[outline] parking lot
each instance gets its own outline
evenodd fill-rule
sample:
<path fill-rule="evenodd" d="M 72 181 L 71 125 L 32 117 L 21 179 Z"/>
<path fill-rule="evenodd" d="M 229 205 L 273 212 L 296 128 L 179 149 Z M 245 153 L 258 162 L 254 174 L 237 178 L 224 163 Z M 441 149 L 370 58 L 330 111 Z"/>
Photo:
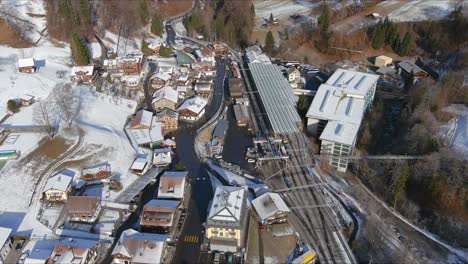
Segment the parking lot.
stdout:
<path fill-rule="evenodd" d="M 241 255 L 237 255 L 229 252 L 225 253 L 226 252 L 206 251 L 202 251 L 199 258 L 198 263 L 204 263 L 225 264 L 238 264 L 242 263 L 242 257 Z"/>

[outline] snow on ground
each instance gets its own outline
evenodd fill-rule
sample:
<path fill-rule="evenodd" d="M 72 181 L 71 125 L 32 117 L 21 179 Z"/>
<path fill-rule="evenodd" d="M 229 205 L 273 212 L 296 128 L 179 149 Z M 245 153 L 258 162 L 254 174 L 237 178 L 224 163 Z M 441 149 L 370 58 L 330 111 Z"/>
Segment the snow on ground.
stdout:
<path fill-rule="evenodd" d="M 7 112 L 7 100 L 21 97 L 27 94 L 35 96 L 37 99 L 47 97 L 52 89 L 57 83 L 65 81 L 68 77 L 58 78 L 56 72 L 59 71 L 69 71 L 70 55 L 70 51 L 68 47 L 63 48 L 49 47 L 38 47 L 23 49 L 16 49 L 0 46 L 0 111 L 0 118 L 4 116 Z M 32 57 L 36 60 L 36 66 L 39 67 L 38 72 L 32 74 L 22 73 L 18 72 L 18 59 Z"/>
<path fill-rule="evenodd" d="M 104 44 L 107 48 L 111 48 L 114 52 L 118 51 L 118 56 L 122 56 L 126 54 L 137 53 L 141 53 L 141 40 L 142 39 L 138 38 L 131 39 L 120 36 L 120 40 L 118 34 L 115 34 L 109 31 L 105 31 L 104 39 L 103 37 L 102 40 Z M 117 43 L 119 47 L 117 50 Z"/>
<path fill-rule="evenodd" d="M 451 7 L 450 6 L 450 0 L 412 0 L 414 1 L 409 1 L 403 6 L 397 10 L 390 13 L 388 16 L 391 20 L 404 22 L 405 21 L 415 21 L 436 20 L 441 19 L 449 15 Z M 378 5 L 388 5 L 384 2 Z"/>
<path fill-rule="evenodd" d="M 269 19 L 271 12 L 275 18 L 277 18 L 281 20 L 288 19 L 290 15 L 299 14 L 304 15 L 309 13 L 311 9 L 320 6 L 322 3 L 319 1 L 315 1 L 315 3 L 309 0 L 256 0 L 254 4 L 257 23 L 257 25 L 261 25 L 265 19 Z"/>
<path fill-rule="evenodd" d="M 250 186 L 257 185 L 257 184 L 251 181 L 240 176 L 215 165 L 211 164 L 208 165 L 213 169 L 222 177 L 227 181 L 232 184 L 234 185 L 238 184 L 242 186 Z"/>
<path fill-rule="evenodd" d="M 95 227 L 95 229 L 97 233 L 111 235 L 115 224 L 118 219 L 119 219 L 120 215 L 118 211 L 113 210 L 105 209 L 103 213 Z"/>
<path fill-rule="evenodd" d="M 92 43 L 88 43 L 88 47 L 90 51 L 91 55 L 93 59 L 97 59 L 101 57 L 102 53 L 101 45 L 97 42 L 90 42 Z"/>
<path fill-rule="evenodd" d="M 459 115 L 457 117 L 449 121 L 447 124 L 440 127 L 439 132 L 444 138 L 448 139 L 450 143 L 449 146 L 454 149 L 458 151 L 466 157 L 464 158 L 468 158 L 468 107 L 461 105 L 452 105 L 444 108 L 444 112 L 445 111 Z"/>
<path fill-rule="evenodd" d="M 46 13 L 45 6 L 43 0 L 2 0 L 1 3 L 1 8 L 4 12 L 9 14 L 9 17 L 5 14 L 1 14 L 1 16 L 17 24 L 22 28 L 26 29 L 29 38 L 34 42 L 38 41 L 41 37 L 41 33 L 47 26 L 46 18 L 45 17 Z"/>

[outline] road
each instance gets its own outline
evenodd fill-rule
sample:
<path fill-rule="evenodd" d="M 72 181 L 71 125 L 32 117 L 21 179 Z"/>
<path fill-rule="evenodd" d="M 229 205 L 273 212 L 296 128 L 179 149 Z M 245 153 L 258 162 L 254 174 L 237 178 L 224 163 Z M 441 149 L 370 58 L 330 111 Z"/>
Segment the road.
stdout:
<path fill-rule="evenodd" d="M 196 154 L 194 147 L 195 138 L 197 134 L 196 130 L 201 126 L 215 114 L 223 102 L 223 84 L 225 73 L 225 63 L 220 61 L 217 65 L 217 75 L 215 80 L 214 93 L 212 100 L 207 109 L 205 116 L 194 124 L 189 124 L 181 125 L 175 136 L 177 145 L 176 153 L 179 159 L 183 162 L 189 173 L 192 194 L 187 216 L 177 244 L 176 251 L 173 262 L 176 263 L 195 263 L 199 259 L 200 253 L 200 246 L 204 236 L 202 232 L 202 225 L 207 216 L 208 205 L 212 197 L 212 190 L 210 178 Z M 195 242 L 184 242 L 185 236 L 196 236 Z"/>

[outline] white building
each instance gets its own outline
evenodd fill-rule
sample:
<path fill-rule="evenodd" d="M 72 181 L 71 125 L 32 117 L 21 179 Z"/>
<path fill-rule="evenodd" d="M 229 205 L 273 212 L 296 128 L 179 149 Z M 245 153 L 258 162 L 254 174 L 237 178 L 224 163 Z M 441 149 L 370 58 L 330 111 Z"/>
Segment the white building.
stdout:
<path fill-rule="evenodd" d="M 172 199 L 183 200 L 185 192 L 186 180 L 188 173 L 187 171 L 167 171 L 160 177 L 159 189 L 157 197 L 159 199 Z"/>
<path fill-rule="evenodd" d="M 73 66 L 71 70 L 71 76 L 70 74 L 71 81 L 76 82 L 86 83 L 90 84 L 93 83 L 97 73 L 96 72 L 94 66 Z"/>
<path fill-rule="evenodd" d="M 205 108 L 207 104 L 207 99 L 197 96 L 188 99 L 183 102 L 183 103 L 177 110 L 177 111 L 179 115 L 179 119 L 190 121 L 195 121 L 199 119 L 203 116 L 205 112 Z"/>
<path fill-rule="evenodd" d="M 248 47 L 245 54 L 247 58 L 249 63 L 258 63 L 271 64 L 271 61 L 269 57 L 263 53 L 259 46 L 255 45 L 254 46 Z"/>
<path fill-rule="evenodd" d="M 307 127 L 310 132 L 322 140 L 321 149 L 321 154 L 332 154 L 337 156 L 330 158 L 330 165 L 340 171 L 346 171 L 347 165 L 347 159 L 338 156 L 346 156 L 350 155 L 355 144 L 361 121 L 366 111 L 370 106 L 374 98 L 377 83 L 379 76 L 377 75 L 364 73 L 348 70 L 338 69 L 326 82 L 320 86 L 308 111 L 306 117 L 308 118 Z"/>
<path fill-rule="evenodd" d="M 172 161 L 172 152 L 170 148 L 162 148 L 160 149 L 155 149 L 154 152 L 153 162 L 154 166 L 159 167 L 165 167 L 170 165 Z"/>
<path fill-rule="evenodd" d="M 127 264 L 132 263 L 163 263 L 163 257 L 165 252 L 166 242 L 169 237 L 166 235 L 143 233 L 138 232 L 132 229 L 128 229 L 123 232 L 111 254 L 113 261 L 112 263 L 123 263 Z"/>
<path fill-rule="evenodd" d="M 51 202 L 52 201 L 66 201 L 68 197 L 68 192 L 70 189 L 70 184 L 76 173 L 76 172 L 66 169 L 61 170 L 61 171 L 47 179 L 46 185 L 43 190 L 43 200 Z"/>
<path fill-rule="evenodd" d="M 12 230 L 8 228 L 0 227 L 0 263 L 5 263 L 6 256 L 7 256 L 12 246 L 12 242 L 10 238 L 10 236 L 12 232 Z"/>
<path fill-rule="evenodd" d="M 287 216 L 290 210 L 285 203 L 281 197 L 278 193 L 266 192 L 257 198 L 252 201 L 252 205 L 257 213 L 262 223 L 265 224 L 283 223 L 287 221 Z"/>

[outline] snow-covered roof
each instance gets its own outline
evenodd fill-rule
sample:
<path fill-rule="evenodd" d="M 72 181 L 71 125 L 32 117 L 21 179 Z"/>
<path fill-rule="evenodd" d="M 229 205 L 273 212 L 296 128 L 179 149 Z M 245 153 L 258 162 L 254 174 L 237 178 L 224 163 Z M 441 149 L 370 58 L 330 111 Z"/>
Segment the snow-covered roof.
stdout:
<path fill-rule="evenodd" d="M 418 72 L 421 72 L 427 75 L 428 73 L 422 69 L 414 63 L 408 60 L 404 60 L 406 61 L 400 61 L 402 62 L 398 63 L 398 66 L 407 72 L 410 73 L 414 74 Z"/>
<path fill-rule="evenodd" d="M 249 63 L 260 63 L 271 64 L 271 61 L 269 57 L 263 53 L 261 49 L 256 45 L 249 47 L 246 50 L 246 56 L 248 60 Z"/>
<path fill-rule="evenodd" d="M 195 96 L 184 101 L 182 105 L 177 109 L 178 111 L 187 109 L 188 110 L 194 113 L 198 114 L 205 108 L 207 104 L 207 100 L 204 98 L 197 96 Z"/>
<path fill-rule="evenodd" d="M 187 92 L 187 91 L 189 88 L 189 86 L 184 85 L 180 85 L 176 87 L 177 92 Z"/>
<path fill-rule="evenodd" d="M 89 76 L 93 76 L 94 66 L 73 66 L 71 70 L 71 76 L 76 76 L 78 75 L 83 76 L 81 75 Z"/>
<path fill-rule="evenodd" d="M 33 58 L 28 58 L 24 59 L 19 59 L 18 61 L 18 65 L 20 68 L 25 67 L 33 67 L 35 66 L 35 62 Z"/>
<path fill-rule="evenodd" d="M 68 169 L 64 169 L 49 178 L 48 179 L 44 188 L 43 191 L 54 190 L 67 191 L 68 188 L 72 180 L 76 173 L 77 172 Z"/>
<path fill-rule="evenodd" d="M 290 210 L 285 203 L 278 193 L 267 192 L 252 201 L 252 204 L 259 216 L 262 221 L 270 217 L 275 215 L 276 213 L 285 212 L 290 212 Z"/>
<path fill-rule="evenodd" d="M 167 72 L 159 72 L 155 74 L 150 78 L 150 80 L 157 79 L 155 78 L 160 79 L 167 82 L 167 81 L 171 79 L 171 74 Z"/>
<path fill-rule="evenodd" d="M 343 93 L 349 96 L 359 96 L 364 97 L 373 87 L 377 82 L 379 78 L 378 75 L 359 72 L 350 70 L 343 69 L 339 69 L 333 73 L 327 81 L 326 84 L 338 88 L 343 91 Z"/>
<path fill-rule="evenodd" d="M 194 90 L 197 91 L 211 91 L 212 89 L 212 84 L 208 82 L 197 82 L 195 85 L 195 86 Z"/>
<path fill-rule="evenodd" d="M 161 120 L 159 119 L 165 116 L 170 116 L 171 118 L 178 119 L 178 113 L 172 109 L 164 108 L 164 109 L 156 114 L 156 115 L 157 120 Z"/>
<path fill-rule="evenodd" d="M 324 140 L 329 141 L 340 143 L 348 145 L 354 145 L 359 129 L 360 124 L 355 124 L 347 122 L 337 121 L 329 121 L 323 131 L 320 137 L 320 140 Z"/>
<path fill-rule="evenodd" d="M 143 170 L 148 162 L 147 157 L 143 157 L 143 156 L 141 157 L 137 157 L 134 161 L 131 167 L 132 170 Z"/>
<path fill-rule="evenodd" d="M 161 262 L 161 257 L 164 249 L 165 241 L 170 237 L 167 235 L 154 234 L 146 233 L 141 233 L 136 231 L 132 229 L 126 229 L 122 234 L 120 238 L 112 252 L 112 255 L 120 254 L 130 258 L 132 263 L 157 263 Z"/>
<path fill-rule="evenodd" d="M 158 198 L 166 199 L 170 198 L 183 199 L 184 195 L 186 178 L 188 172 L 184 171 L 174 171 L 170 172 L 166 172 L 161 176 L 159 185 Z"/>
<path fill-rule="evenodd" d="M 154 152 L 154 156 L 153 163 L 156 164 L 166 164 L 171 163 L 172 159 L 171 153 L 171 149 L 169 148 L 163 148 L 159 149 L 155 149 Z"/>
<path fill-rule="evenodd" d="M 131 123 L 131 127 L 134 127 L 139 125 L 142 126 L 149 128 L 151 127 L 152 120 L 153 114 L 151 111 L 146 111 L 148 110 L 141 109 L 141 110 L 137 112 L 136 116 L 134 118 Z"/>
<path fill-rule="evenodd" d="M 136 143 L 136 144 L 141 145 L 153 143 L 161 141 L 164 139 L 162 133 L 162 123 L 155 120 L 153 120 L 150 128 L 136 129 L 127 129 L 127 130 L 132 138 Z M 153 117 L 154 119 L 157 117 Z"/>
<path fill-rule="evenodd" d="M 218 186 L 215 191 L 208 218 L 207 223 L 209 225 L 218 225 L 239 227 L 243 225 L 245 212 L 246 208 L 246 191 L 243 187 Z"/>
<path fill-rule="evenodd" d="M 153 101 L 151 102 L 157 102 L 163 99 L 169 100 L 170 101 L 176 103 L 178 102 L 178 92 L 173 89 L 172 87 L 166 86 L 156 91 L 153 96 Z"/>
<path fill-rule="evenodd" d="M 6 243 L 9 239 L 12 232 L 12 229 L 8 228 L 0 227 L 0 248 L 2 248 Z"/>

